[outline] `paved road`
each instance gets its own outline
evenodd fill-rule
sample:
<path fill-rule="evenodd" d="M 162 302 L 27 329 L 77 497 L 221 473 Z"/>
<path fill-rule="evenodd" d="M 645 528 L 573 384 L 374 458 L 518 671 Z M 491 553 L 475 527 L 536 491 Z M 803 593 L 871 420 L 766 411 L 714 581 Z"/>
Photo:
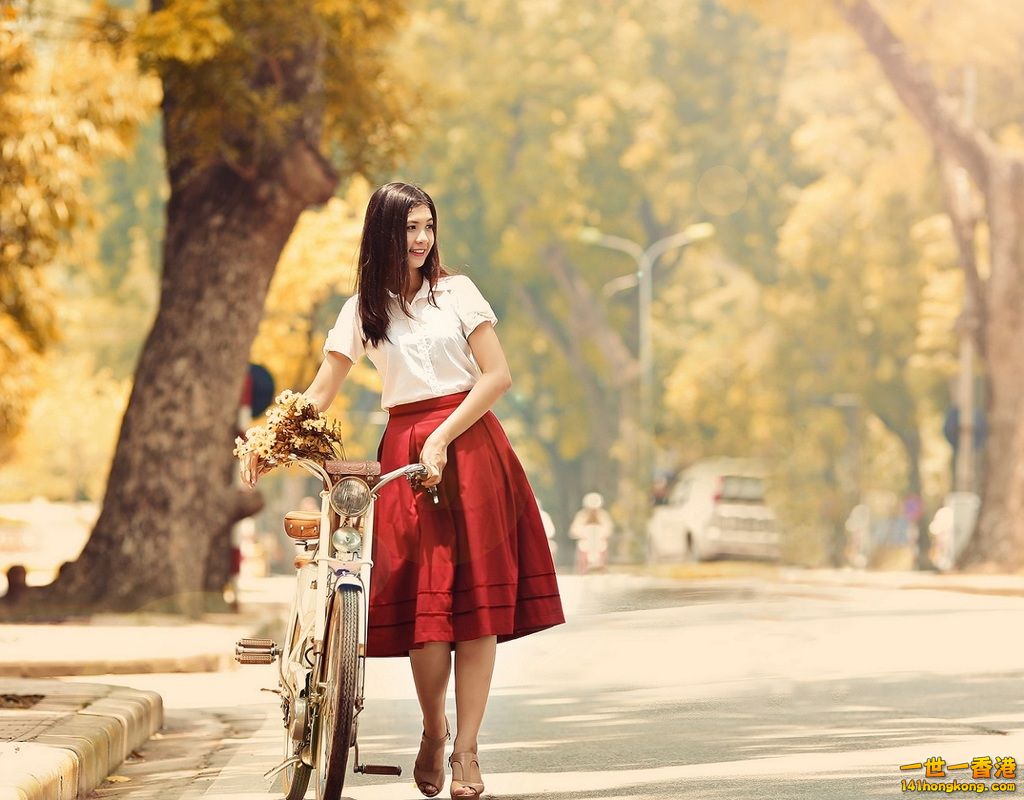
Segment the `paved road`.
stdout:
<path fill-rule="evenodd" d="M 935 591 L 787 585 L 761 579 L 661 581 L 621 575 L 562 578 L 562 589 L 570 622 L 561 628 L 502 646 L 480 747 L 488 794 L 506 800 L 676 798 L 870 798 L 901 795 L 900 777 L 925 778 L 923 769 L 900 774 L 899 766 L 938 756 L 951 765 L 983 756 L 1024 758 L 1024 647 L 1021 643 L 1022 598 Z M 128 780 L 110 783 L 96 793 L 99 798 L 243 800 L 276 796 L 259 775 L 279 761 L 279 731 L 274 697 L 258 691 L 274 681 L 269 667 L 214 674 L 117 676 L 118 683 L 161 691 L 169 725 L 120 771 Z M 418 715 L 406 661 L 376 660 L 368 681 L 368 704 L 360 731 L 364 760 L 401 763 L 407 772 L 401 779 L 352 777 L 344 796 L 358 800 L 396 800 L 419 797 L 411 782 L 411 766 L 419 733 Z M 970 772 L 957 771 L 946 779 L 971 780 Z"/>

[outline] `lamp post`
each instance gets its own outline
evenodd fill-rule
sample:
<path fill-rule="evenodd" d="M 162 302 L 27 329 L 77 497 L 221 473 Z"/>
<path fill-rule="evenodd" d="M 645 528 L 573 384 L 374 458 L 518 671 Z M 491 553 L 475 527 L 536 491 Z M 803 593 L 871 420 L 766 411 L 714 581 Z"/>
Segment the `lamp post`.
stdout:
<path fill-rule="evenodd" d="M 631 239 L 607 234 L 595 228 L 584 228 L 577 234 L 580 241 L 627 253 L 636 260 L 637 272 L 618 277 L 605 284 L 603 292 L 606 298 L 628 288 L 638 286 L 638 357 L 640 377 L 640 423 L 637 427 L 641 434 L 638 438 L 638 478 L 641 482 L 641 497 L 646 498 L 649 493 L 643 488 L 652 477 L 654 429 L 653 408 L 654 375 L 651 309 L 653 298 L 653 269 L 658 259 L 667 251 L 684 247 L 713 236 L 715 232 L 714 225 L 705 222 L 692 224 L 678 233 L 659 239 L 645 248 Z M 633 536 L 638 536 L 647 508 L 648 499 L 638 500 L 637 530 L 632 531 Z"/>

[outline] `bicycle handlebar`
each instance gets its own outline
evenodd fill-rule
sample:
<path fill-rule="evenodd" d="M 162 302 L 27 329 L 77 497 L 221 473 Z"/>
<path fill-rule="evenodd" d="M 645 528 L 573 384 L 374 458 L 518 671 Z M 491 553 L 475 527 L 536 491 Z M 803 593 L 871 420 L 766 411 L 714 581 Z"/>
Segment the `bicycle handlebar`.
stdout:
<path fill-rule="evenodd" d="M 417 477 L 422 478 L 427 476 L 428 472 L 426 466 L 419 463 L 415 463 L 399 468 L 380 477 L 372 489 L 372 493 L 376 497 L 383 486 L 400 477 L 406 477 L 410 478 Z"/>
<path fill-rule="evenodd" d="M 427 467 L 420 463 L 413 463 L 384 474 L 371 489 L 372 494 L 375 500 L 384 486 L 400 477 L 415 478 L 422 478 L 428 475 Z M 325 470 L 323 465 L 310 459 L 298 458 L 289 462 L 305 469 L 323 480 L 327 486 L 331 486 L 331 478 Z M 439 504 L 439 499 L 436 486 L 425 487 L 435 505 Z"/>

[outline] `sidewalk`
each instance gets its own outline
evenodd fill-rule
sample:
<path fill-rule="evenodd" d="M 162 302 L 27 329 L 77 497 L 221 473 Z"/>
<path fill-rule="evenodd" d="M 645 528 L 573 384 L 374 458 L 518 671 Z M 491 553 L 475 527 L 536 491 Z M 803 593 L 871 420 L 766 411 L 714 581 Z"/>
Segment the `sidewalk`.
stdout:
<path fill-rule="evenodd" d="M 679 580 L 695 580 L 722 579 L 731 580 L 754 579 L 783 583 L 824 586 L 890 589 L 954 591 L 969 593 L 1011 596 L 1024 596 L 1024 574 L 940 573 L 924 571 L 835 569 L 813 569 L 759 562 L 729 561 L 713 561 L 691 564 L 625 565 L 612 567 L 612 571 Z"/>
<path fill-rule="evenodd" d="M 0 677 L 40 678 L 44 677 L 172 672 L 206 672 L 229 668 L 233 663 L 234 643 L 239 637 L 253 635 L 253 625 L 259 626 L 259 622 L 246 616 L 240 619 L 229 617 L 219 624 L 208 622 L 187 624 L 172 617 L 154 617 L 141 623 L 130 617 L 99 617 L 90 622 L 43 624 L 0 624 Z"/>
<path fill-rule="evenodd" d="M 872 571 L 848 569 L 833 569 L 815 570 L 792 568 L 780 568 L 779 580 L 789 583 L 862 587 L 874 588 L 954 591 L 970 593 L 1015 596 L 1024 596 L 1024 575 L 1005 574 L 957 573 L 941 573 L 922 571 Z"/>
<path fill-rule="evenodd" d="M 158 693 L 105 684 L 61 681 L 62 676 L 215 671 L 234 668 L 233 651 L 238 637 L 266 635 L 288 600 L 279 593 L 287 585 L 272 583 L 243 594 L 241 614 L 209 615 L 197 623 L 170 616 L 104 615 L 85 621 L 50 624 L 0 624 L 0 800 L 72 800 L 85 797 L 163 725 L 163 703 Z"/>

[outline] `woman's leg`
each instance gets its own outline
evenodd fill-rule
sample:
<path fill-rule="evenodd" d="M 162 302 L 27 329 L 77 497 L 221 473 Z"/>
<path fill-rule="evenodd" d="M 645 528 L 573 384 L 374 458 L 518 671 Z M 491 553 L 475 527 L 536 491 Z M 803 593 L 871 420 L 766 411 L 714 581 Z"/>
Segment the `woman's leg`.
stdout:
<path fill-rule="evenodd" d="M 477 752 L 478 744 L 477 739 L 488 700 L 496 653 L 496 636 L 488 636 L 469 641 L 457 642 L 455 646 L 455 687 L 457 718 L 457 732 L 453 752 Z"/>
<path fill-rule="evenodd" d="M 423 733 L 413 772 L 414 780 L 421 792 L 429 798 L 438 794 L 444 783 L 444 754 L 448 728 L 445 717 L 445 696 L 451 668 L 450 644 L 446 642 L 431 642 L 420 649 L 410 650 L 410 661 L 419 702 L 423 716 Z"/>
<path fill-rule="evenodd" d="M 418 649 L 410 650 L 410 662 L 420 707 L 423 715 L 423 729 L 426 736 L 432 739 L 444 737 L 446 733 L 445 712 L 446 691 L 451 669 L 451 659 L 450 642 L 430 642 Z"/>

